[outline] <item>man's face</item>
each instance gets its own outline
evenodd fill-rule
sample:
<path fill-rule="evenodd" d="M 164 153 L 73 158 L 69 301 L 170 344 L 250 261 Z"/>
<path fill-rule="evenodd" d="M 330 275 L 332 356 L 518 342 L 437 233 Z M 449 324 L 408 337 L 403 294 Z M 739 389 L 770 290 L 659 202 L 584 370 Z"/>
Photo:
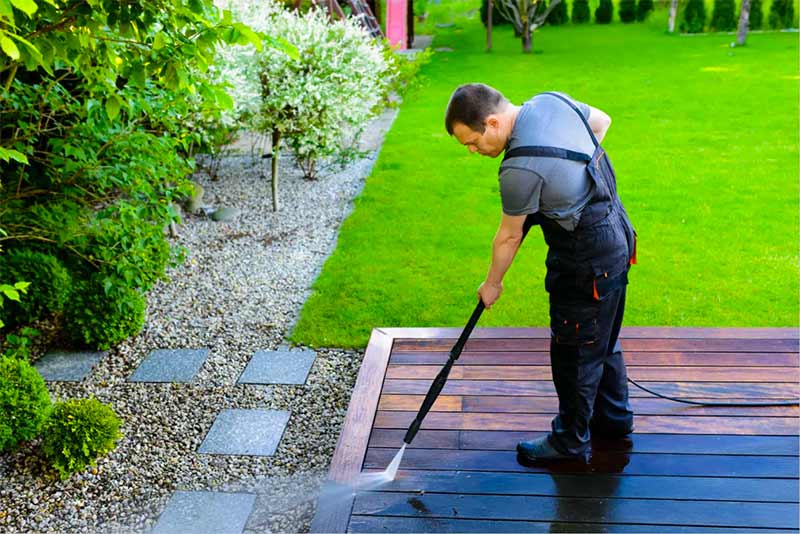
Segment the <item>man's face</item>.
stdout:
<path fill-rule="evenodd" d="M 471 153 L 477 152 L 482 155 L 494 158 L 501 154 L 505 148 L 506 140 L 502 138 L 499 129 L 499 119 L 494 115 L 489 115 L 484 123 L 486 129 L 482 134 L 472 129 L 460 122 L 456 122 L 453 127 L 453 134 L 459 142 L 467 147 Z"/>

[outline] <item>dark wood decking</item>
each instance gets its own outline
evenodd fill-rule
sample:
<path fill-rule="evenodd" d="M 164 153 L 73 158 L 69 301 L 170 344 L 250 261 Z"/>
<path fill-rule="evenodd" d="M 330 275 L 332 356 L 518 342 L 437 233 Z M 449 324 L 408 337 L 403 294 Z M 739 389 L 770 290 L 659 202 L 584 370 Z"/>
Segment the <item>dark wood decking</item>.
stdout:
<path fill-rule="evenodd" d="M 632 448 L 620 442 L 593 441 L 594 456 L 588 466 L 566 463 L 551 467 L 525 467 L 516 462 L 515 442 L 545 434 L 557 409 L 557 399 L 550 375 L 548 329 L 476 329 L 415 440 L 405 452 L 396 480 L 368 491 L 337 493 L 338 499 L 321 498 L 311 532 L 798 532 L 798 407 L 698 407 L 660 399 L 630 385 L 636 427 Z M 684 399 L 757 402 L 798 398 L 798 329 L 626 328 L 621 336 L 630 378 L 659 393 Z M 460 331 L 456 329 L 375 329 L 371 337 L 329 473 L 329 487 L 354 486 L 361 473 L 383 471 L 399 449 L 406 430 Z"/>

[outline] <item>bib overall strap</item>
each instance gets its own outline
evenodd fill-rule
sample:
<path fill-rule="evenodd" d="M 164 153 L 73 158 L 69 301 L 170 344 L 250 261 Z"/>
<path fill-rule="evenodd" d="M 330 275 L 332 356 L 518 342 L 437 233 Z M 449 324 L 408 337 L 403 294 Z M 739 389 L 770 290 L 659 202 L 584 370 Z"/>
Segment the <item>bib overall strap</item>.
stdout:
<path fill-rule="evenodd" d="M 556 93 L 552 92 L 545 92 L 540 94 L 545 94 L 553 96 L 561 100 L 571 107 L 579 116 L 586 127 L 595 146 L 598 147 L 600 143 L 597 140 L 587 120 L 577 107 L 570 101 L 562 96 Z"/>
<path fill-rule="evenodd" d="M 592 157 L 586 154 L 562 148 L 549 146 L 520 146 L 507 151 L 504 156 L 504 160 L 508 158 L 524 156 L 531 157 L 539 156 L 544 157 L 552 157 L 582 162 L 590 162 Z"/>

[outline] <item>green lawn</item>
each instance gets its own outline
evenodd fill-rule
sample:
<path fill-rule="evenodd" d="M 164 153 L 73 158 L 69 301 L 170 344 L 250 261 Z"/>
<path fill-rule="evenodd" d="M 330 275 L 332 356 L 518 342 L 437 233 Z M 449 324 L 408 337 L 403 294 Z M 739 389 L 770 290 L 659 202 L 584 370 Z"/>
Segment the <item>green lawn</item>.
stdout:
<path fill-rule="evenodd" d="M 442 116 L 451 91 L 462 82 L 482 81 L 498 88 L 517 104 L 544 90 L 560 90 L 607 112 L 614 121 L 604 142 L 617 171 L 621 196 L 639 234 L 638 263 L 632 270 L 625 324 L 669 326 L 798 326 L 798 34 L 775 32 L 750 34 L 747 47 L 730 49 L 731 35 L 710 34 L 690 37 L 665 34 L 666 10 L 657 11 L 649 23 L 546 27 L 534 34 L 534 55 L 520 54 L 520 43 L 506 27 L 495 32 L 493 53 L 484 52 L 485 32 L 477 19 L 456 18 L 456 26 L 439 30 L 433 46 L 454 48 L 454 52 L 438 52 L 422 72 L 423 85 L 406 98 L 352 215 L 344 222 L 336 251 L 326 263 L 291 339 L 310 346 L 364 347 L 373 327 L 464 326 L 490 261 L 491 241 L 501 215 L 496 172 L 500 161 L 471 154 L 445 133 Z M 480 326 L 544 326 L 548 324 L 547 295 L 543 287 L 545 247 L 539 229 L 533 230 L 506 276 L 503 298 L 481 318 Z"/>

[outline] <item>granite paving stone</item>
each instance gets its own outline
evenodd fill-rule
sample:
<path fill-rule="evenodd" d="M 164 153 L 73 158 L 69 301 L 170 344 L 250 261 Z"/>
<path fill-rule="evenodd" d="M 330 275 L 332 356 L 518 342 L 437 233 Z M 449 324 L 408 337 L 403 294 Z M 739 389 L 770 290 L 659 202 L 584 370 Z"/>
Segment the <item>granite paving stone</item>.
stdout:
<path fill-rule="evenodd" d="M 236 493 L 201 491 L 175 491 L 152 531 L 153 534 L 239 534 L 243 531 L 248 518 L 252 511 L 255 501 L 255 495 L 247 493 Z"/>
<path fill-rule="evenodd" d="M 67 381 L 78 382 L 84 379 L 107 352 L 108 351 L 76 351 L 55 350 L 47 353 L 33 365 L 43 377 L 46 381 Z"/>
<path fill-rule="evenodd" d="M 208 356 L 209 349 L 156 349 L 150 353 L 129 378 L 133 382 L 191 382 Z"/>
<path fill-rule="evenodd" d="M 290 416 L 290 411 L 252 409 L 224 409 L 217 417 L 208 433 L 198 449 L 199 453 L 234 455 L 270 456 L 274 455 Z"/>
<path fill-rule="evenodd" d="M 259 350 L 253 356 L 239 379 L 237 383 L 262 384 L 304 384 L 316 356 L 315 352 L 311 350 L 294 351 L 280 350 L 275 351 Z"/>

